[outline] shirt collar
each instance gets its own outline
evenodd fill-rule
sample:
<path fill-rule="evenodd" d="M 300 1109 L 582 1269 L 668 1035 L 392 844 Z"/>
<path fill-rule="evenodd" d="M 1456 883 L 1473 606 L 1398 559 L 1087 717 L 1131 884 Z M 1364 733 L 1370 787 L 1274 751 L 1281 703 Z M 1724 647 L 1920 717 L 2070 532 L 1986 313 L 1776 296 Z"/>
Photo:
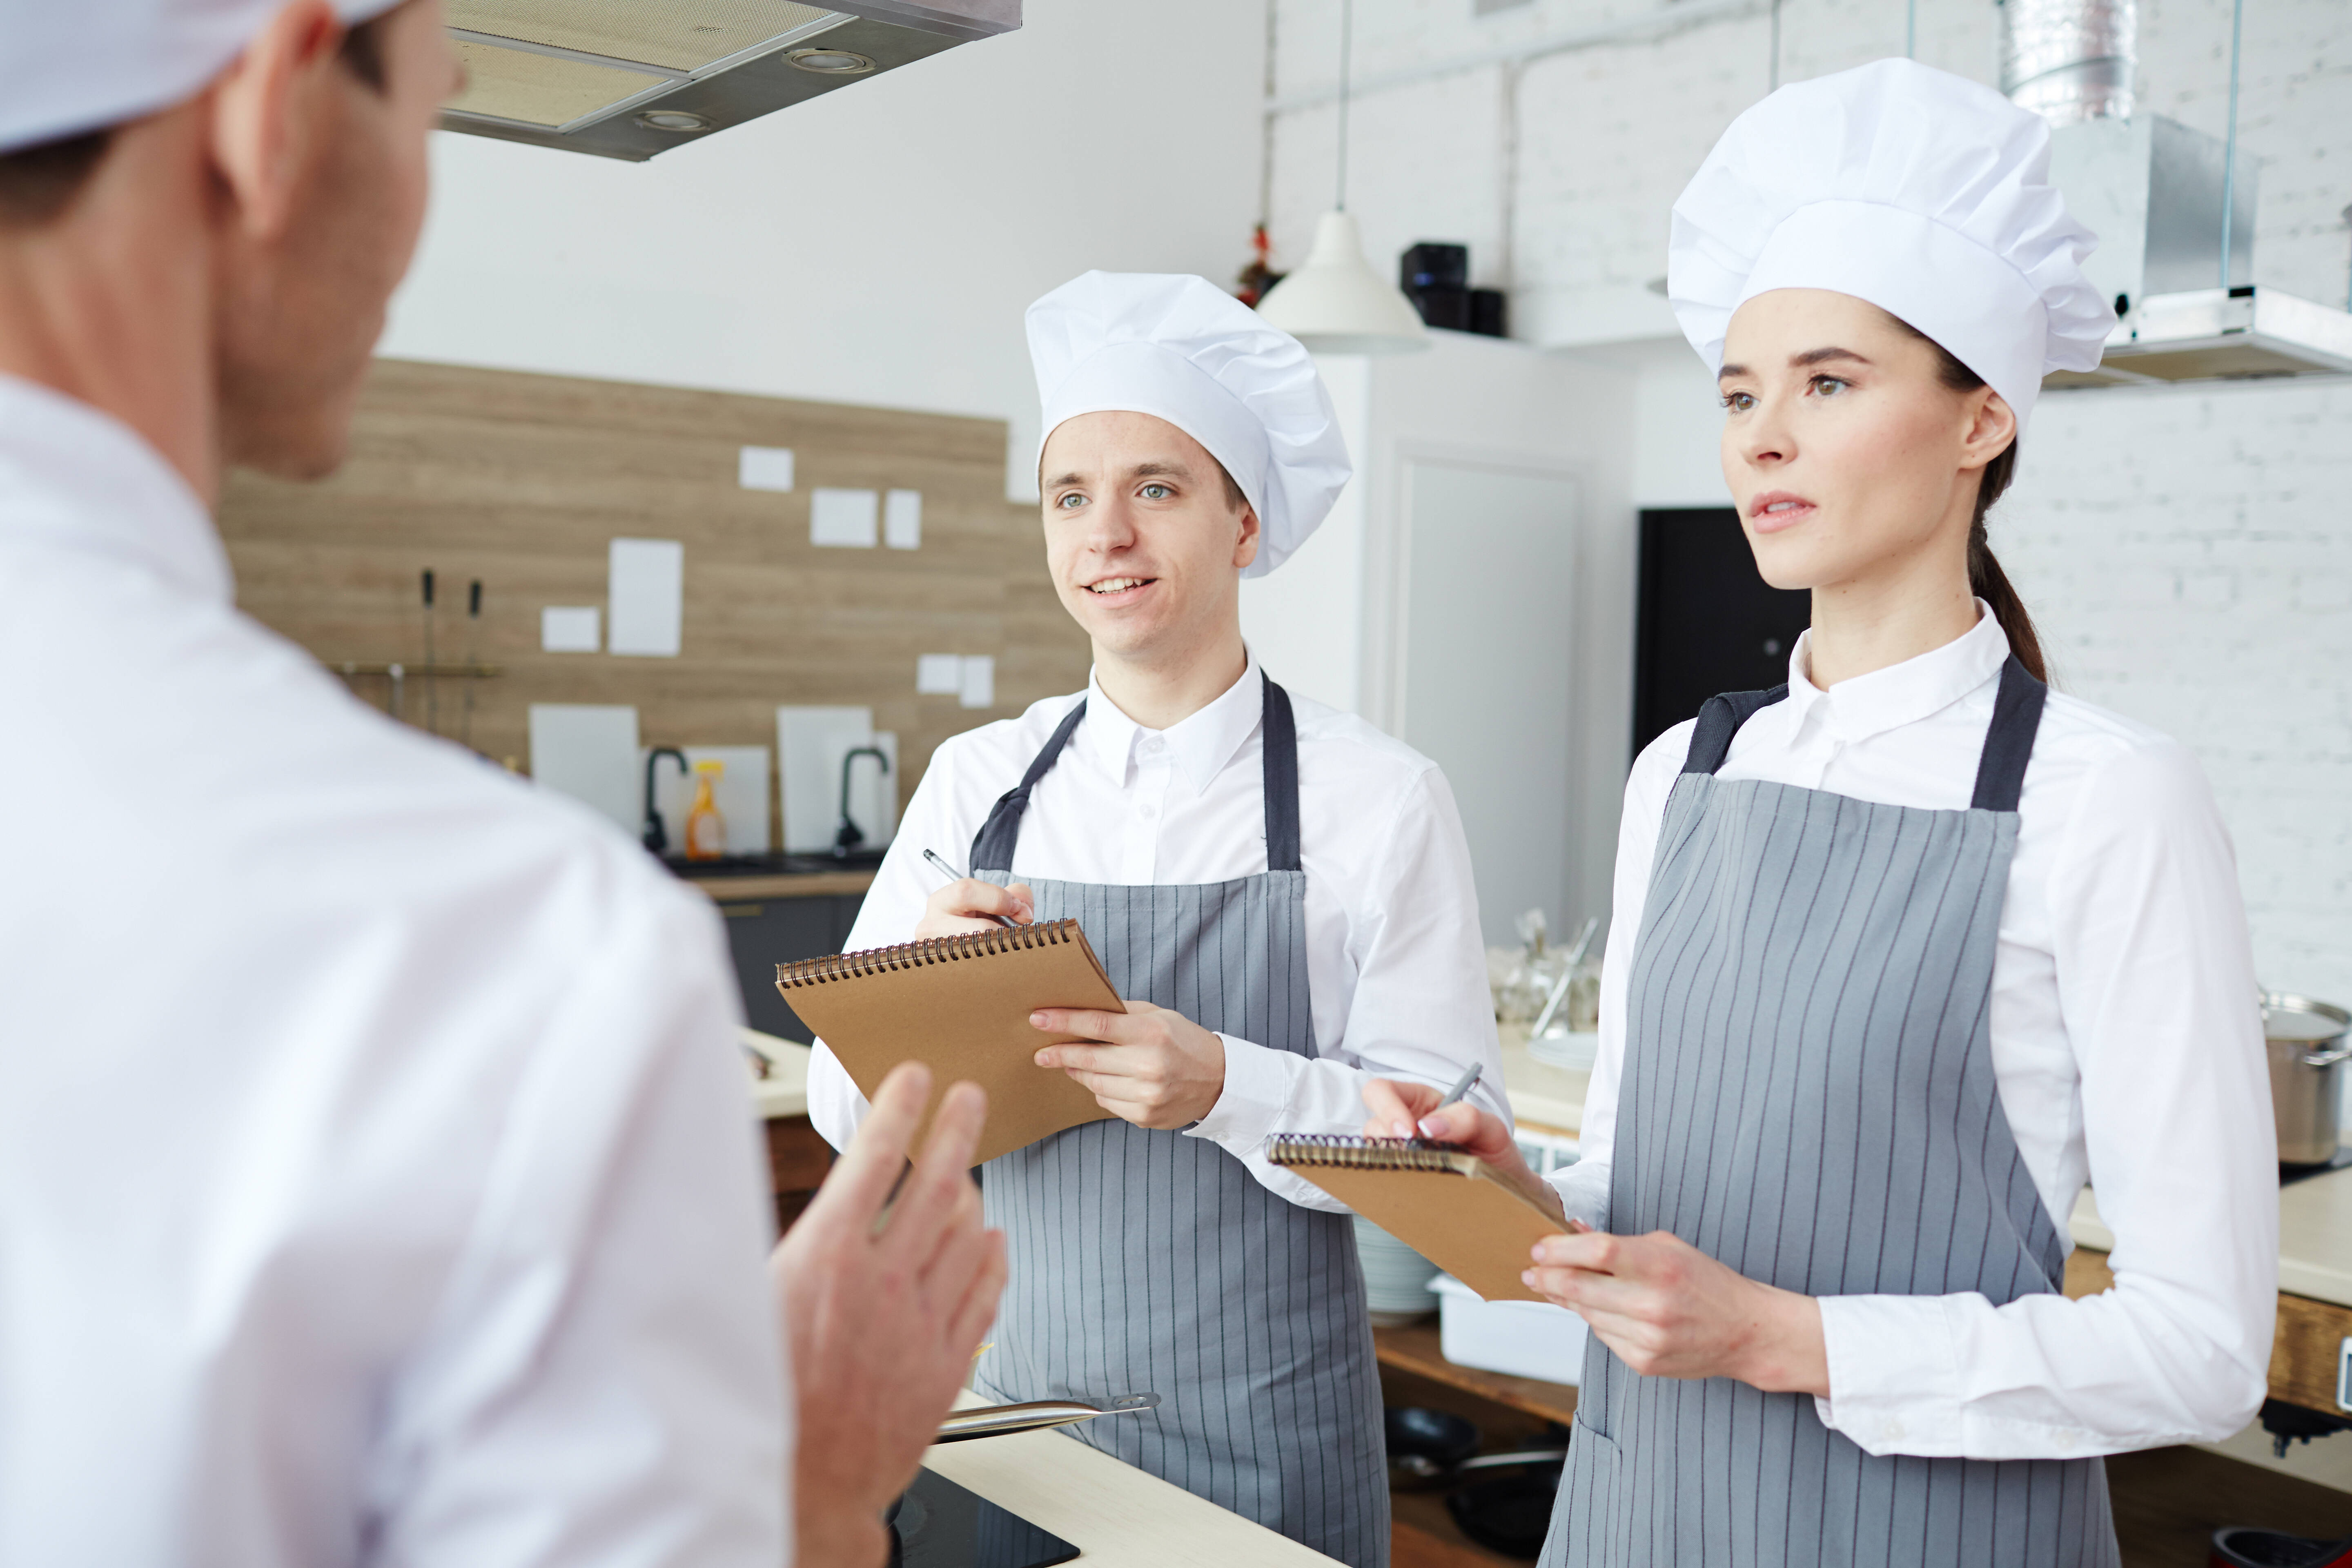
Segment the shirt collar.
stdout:
<path fill-rule="evenodd" d="M 1220 696 L 1165 731 L 1150 731 L 1136 723 L 1105 695 L 1097 680 L 1090 673 L 1086 716 L 1072 742 L 1112 777 L 1125 783 L 1144 743 L 1157 738 L 1197 794 L 1204 790 L 1259 726 L 1264 707 L 1261 669 L 1251 651 L 1242 676 Z"/>
<path fill-rule="evenodd" d="M 1815 716 L 1837 737 L 1851 742 L 1869 738 L 1925 719 L 1969 695 L 1998 676 L 2011 652 L 2009 640 L 1990 606 L 1978 599 L 1979 619 L 1970 630 L 1946 645 L 1896 664 L 1839 683 L 1824 692 L 1809 677 L 1810 629 L 1801 636 L 1790 656 L 1789 686 L 1791 718 L 1800 724 Z"/>
<path fill-rule="evenodd" d="M 28 380 L 0 374 L 0 539 L 24 537 L 138 562 L 199 596 L 226 605 L 233 599 L 233 579 L 227 556 L 204 505 L 179 473 L 129 426 L 90 405 Z"/>

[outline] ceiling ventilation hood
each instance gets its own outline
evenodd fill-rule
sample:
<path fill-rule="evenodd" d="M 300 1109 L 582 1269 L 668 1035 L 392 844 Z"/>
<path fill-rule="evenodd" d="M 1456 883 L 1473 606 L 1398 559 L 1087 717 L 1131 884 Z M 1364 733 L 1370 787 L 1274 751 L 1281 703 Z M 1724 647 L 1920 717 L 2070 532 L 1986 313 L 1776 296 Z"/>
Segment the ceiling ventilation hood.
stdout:
<path fill-rule="evenodd" d="M 447 30 L 468 75 L 466 87 L 443 112 L 444 129 L 635 162 L 966 42 L 1013 30 L 1021 24 L 1021 0 L 851 0 L 852 11 L 773 0 L 446 0 Z"/>
<path fill-rule="evenodd" d="M 2014 100 L 2042 114 L 2053 125 L 2051 171 L 2072 213 L 2101 237 L 2084 272 L 2114 304 L 2119 319 L 2096 371 L 2053 374 L 2043 384 L 2051 389 L 2352 373 L 2352 314 L 2250 284 L 2258 168 L 2217 139 L 2159 116 L 2134 113 L 2137 6 L 2132 0 L 2003 0 L 2003 89 Z"/>

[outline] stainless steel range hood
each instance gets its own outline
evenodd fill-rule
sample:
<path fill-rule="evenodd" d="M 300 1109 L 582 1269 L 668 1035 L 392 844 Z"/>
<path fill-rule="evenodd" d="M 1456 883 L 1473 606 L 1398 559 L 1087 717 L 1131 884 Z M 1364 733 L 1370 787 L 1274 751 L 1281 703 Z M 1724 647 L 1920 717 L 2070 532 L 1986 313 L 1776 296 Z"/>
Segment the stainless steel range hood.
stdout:
<path fill-rule="evenodd" d="M 782 0 L 447 0 L 448 32 L 468 74 L 467 86 L 442 114 L 444 129 L 635 162 L 969 41 L 1014 30 L 1021 25 L 1021 0 L 849 0 L 851 11 Z"/>
<path fill-rule="evenodd" d="M 2352 373 L 2352 314 L 2242 281 L 2252 277 L 2253 222 L 2258 170 L 2242 156 L 2234 181 L 2227 178 L 2222 142 L 2162 117 L 2143 115 L 2127 119 L 2096 118 L 2053 129 L 2051 174 L 2074 214 L 2101 237 L 2084 273 L 2115 304 L 2120 320 L 2096 371 L 2054 374 L 2044 380 L 2046 389 Z M 2222 257 L 2225 188 L 2230 206 L 2228 266 Z"/>

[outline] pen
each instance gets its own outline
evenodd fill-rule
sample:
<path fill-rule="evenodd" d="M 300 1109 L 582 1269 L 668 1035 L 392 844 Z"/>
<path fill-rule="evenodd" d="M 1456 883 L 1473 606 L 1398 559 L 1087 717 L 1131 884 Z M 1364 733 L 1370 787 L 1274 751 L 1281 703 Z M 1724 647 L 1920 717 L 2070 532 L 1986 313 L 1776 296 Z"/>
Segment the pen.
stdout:
<path fill-rule="evenodd" d="M 959 870 L 934 851 L 927 847 L 922 851 L 923 857 L 931 866 L 953 881 L 965 879 L 966 873 Z M 1009 928 L 1015 926 L 1015 922 L 1002 916 L 989 915 L 998 925 Z"/>
<path fill-rule="evenodd" d="M 1441 1110 L 1463 1100 L 1471 1087 L 1476 1082 L 1483 1070 L 1482 1066 L 1475 1065 L 1457 1080 L 1435 1109 Z"/>

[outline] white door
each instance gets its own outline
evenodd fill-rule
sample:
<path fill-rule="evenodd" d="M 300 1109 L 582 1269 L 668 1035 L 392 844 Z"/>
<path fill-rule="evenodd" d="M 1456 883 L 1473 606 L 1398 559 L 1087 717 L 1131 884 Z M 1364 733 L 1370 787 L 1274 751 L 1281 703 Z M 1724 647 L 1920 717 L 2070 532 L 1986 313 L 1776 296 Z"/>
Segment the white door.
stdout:
<path fill-rule="evenodd" d="M 1565 908 L 1570 798 L 1570 672 L 1577 494 L 1574 480 L 1556 473 L 1456 461 L 1418 460 L 1407 463 L 1398 657 L 1398 734 L 1442 767 L 1460 806 L 1478 887 L 1482 929 L 1489 945 L 1514 943 L 1514 918 L 1528 908 L 1544 908 L 1554 933 L 1572 932 L 1587 911 Z"/>

